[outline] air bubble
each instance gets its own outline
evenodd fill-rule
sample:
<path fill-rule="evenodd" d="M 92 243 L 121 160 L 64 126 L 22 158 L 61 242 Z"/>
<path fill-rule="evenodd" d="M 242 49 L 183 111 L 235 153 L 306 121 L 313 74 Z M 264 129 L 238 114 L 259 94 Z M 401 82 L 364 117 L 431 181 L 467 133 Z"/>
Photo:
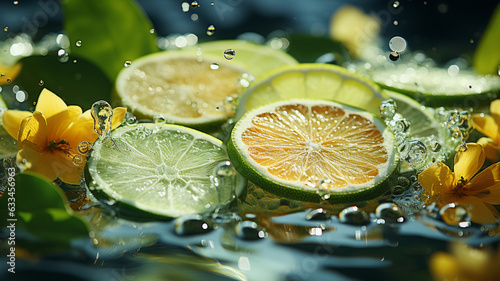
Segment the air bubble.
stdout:
<path fill-rule="evenodd" d="M 392 203 L 383 203 L 378 206 L 375 213 L 377 218 L 381 220 L 382 220 L 383 223 L 401 223 L 405 221 L 405 219 L 401 210 L 396 204 Z"/>
<path fill-rule="evenodd" d="M 471 217 L 469 212 L 463 207 L 454 203 L 451 203 L 444 206 L 440 209 L 439 213 L 443 221 L 449 225 L 458 226 L 462 228 L 466 228 L 471 226 Z"/>
<path fill-rule="evenodd" d="M 423 168 L 426 162 L 427 158 L 427 149 L 425 145 L 421 141 L 417 140 L 412 140 L 408 142 L 408 152 L 405 158 L 405 159 L 413 168 L 417 170 Z"/>
<path fill-rule="evenodd" d="M 128 60 L 124 62 L 124 66 L 127 67 L 129 67 L 131 65 L 131 61 L 129 60 Z"/>
<path fill-rule="evenodd" d="M 407 43 L 405 39 L 399 36 L 394 36 L 389 42 L 389 46 L 392 51 L 396 53 L 399 53 L 406 51 Z M 399 54 L 398 55 L 399 58 Z"/>
<path fill-rule="evenodd" d="M 389 55 L 389 59 L 392 61 L 396 61 L 400 58 L 400 54 L 397 52 L 391 52 Z"/>
<path fill-rule="evenodd" d="M 69 54 L 63 49 L 59 49 L 57 54 L 58 54 L 59 61 L 64 63 L 68 61 L 69 59 Z"/>
<path fill-rule="evenodd" d="M 224 58 L 228 60 L 232 60 L 235 56 L 235 51 L 232 49 L 226 49 L 224 52 Z"/>
<path fill-rule="evenodd" d="M 400 2 L 398 1 L 394 1 L 392 5 L 394 9 L 395 8 L 398 8 L 400 6 Z"/>
<path fill-rule="evenodd" d="M 210 36 L 214 35 L 215 31 L 215 26 L 213 25 L 209 25 L 207 29 L 206 35 L 207 34 L 209 36 Z"/>
<path fill-rule="evenodd" d="M 234 231 L 236 236 L 241 239 L 250 241 L 254 241 L 263 239 L 268 237 L 268 235 L 262 227 L 258 226 L 255 222 L 251 221 L 241 221 L 234 227 Z"/>
<path fill-rule="evenodd" d="M 380 111 L 382 119 L 392 119 L 395 115 L 397 111 L 397 106 L 396 102 L 392 99 L 389 99 L 382 102 L 380 106 Z"/>
<path fill-rule="evenodd" d="M 198 215 L 188 215 L 177 218 L 174 223 L 174 230 L 175 234 L 182 236 L 197 235 L 204 234 L 209 232 L 213 230 L 213 226 L 209 223 L 204 220 L 202 216 Z"/>
<path fill-rule="evenodd" d="M 44 81 L 42 80 L 41 79 L 38 83 L 39 86 L 43 86 L 44 85 Z"/>
<path fill-rule="evenodd" d="M 136 126 L 138 123 L 138 121 L 136 117 L 134 116 L 129 116 L 125 118 L 125 122 L 127 126 Z"/>
<path fill-rule="evenodd" d="M 74 165 L 77 166 L 81 165 L 83 162 L 83 158 L 79 155 L 74 155 L 72 159 Z"/>
<path fill-rule="evenodd" d="M 435 152 L 439 152 L 442 147 L 440 143 L 436 140 L 431 140 L 430 145 L 432 151 Z"/>
<path fill-rule="evenodd" d="M 347 224 L 354 225 L 366 225 L 370 223 L 370 219 L 366 212 L 360 209 L 356 206 L 352 206 L 344 209 L 340 212 L 339 217 L 340 222 Z"/>
<path fill-rule="evenodd" d="M 83 141 L 81 141 L 78 145 L 78 149 L 79 153 L 84 154 L 84 155 L 88 153 L 92 148 L 93 146 L 91 142 Z"/>
<path fill-rule="evenodd" d="M 112 124 L 112 117 L 113 113 L 111 105 L 107 101 L 101 100 L 94 103 L 91 108 L 91 114 L 94 120 L 94 131 L 98 134 L 101 141 L 104 137 L 109 136 L 111 130 Z"/>

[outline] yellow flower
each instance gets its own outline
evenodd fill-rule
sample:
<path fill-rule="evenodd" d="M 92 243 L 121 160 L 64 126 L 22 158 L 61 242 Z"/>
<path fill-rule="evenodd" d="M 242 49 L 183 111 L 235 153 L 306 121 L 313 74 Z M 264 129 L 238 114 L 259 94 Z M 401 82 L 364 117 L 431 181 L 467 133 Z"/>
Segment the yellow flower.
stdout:
<path fill-rule="evenodd" d="M 67 106 L 63 100 L 45 88 L 40 95 L 34 112 L 7 110 L 3 116 L 3 125 L 7 132 L 18 141 L 19 150 L 17 155 L 18 161 L 26 162 L 26 170 L 40 174 L 52 181 L 58 178 L 69 184 L 78 184 L 81 176 L 81 172 L 85 164 L 85 156 L 78 153 L 78 146 L 82 141 L 93 142 L 98 138 L 98 134 L 94 131 L 94 122 L 89 109 L 84 114 L 79 106 Z M 113 109 L 112 128 L 119 126 L 122 122 L 127 109 L 121 107 Z M 72 160 L 77 154 L 80 158 L 81 162 Z"/>
<path fill-rule="evenodd" d="M 0 85 L 5 85 L 10 83 L 17 77 L 20 72 L 22 68 L 22 64 L 18 63 L 11 66 L 7 66 L 0 64 Z"/>
<path fill-rule="evenodd" d="M 480 173 L 474 176 L 482 166 L 485 160 L 485 155 L 482 145 L 473 143 L 468 143 L 466 152 L 457 152 L 455 157 L 454 172 L 441 162 L 434 164 L 419 174 L 418 179 L 428 196 L 430 201 L 435 202 L 440 207 L 450 203 L 455 203 L 469 210 L 473 222 L 480 223 L 490 223 L 495 222 L 497 218 L 500 218 L 500 214 L 493 205 L 500 204 L 500 162 L 492 165 L 485 169 Z"/>
<path fill-rule="evenodd" d="M 484 114 L 473 114 L 473 120 L 476 129 L 488 138 L 482 138 L 477 142 L 483 145 L 486 154 L 486 158 L 490 159 L 491 161 L 496 162 L 499 160 L 500 148 L 500 98 L 490 103 L 490 112 L 491 116 Z"/>
<path fill-rule="evenodd" d="M 467 281 L 495 281 L 500 280 L 500 267 L 498 266 L 500 263 L 500 246 L 496 251 L 491 247 L 487 247 L 480 249 L 468 246 L 465 244 L 456 242 L 451 245 L 451 253 L 438 252 L 433 254 L 430 259 L 429 270 L 436 281 L 446 280 Z"/>

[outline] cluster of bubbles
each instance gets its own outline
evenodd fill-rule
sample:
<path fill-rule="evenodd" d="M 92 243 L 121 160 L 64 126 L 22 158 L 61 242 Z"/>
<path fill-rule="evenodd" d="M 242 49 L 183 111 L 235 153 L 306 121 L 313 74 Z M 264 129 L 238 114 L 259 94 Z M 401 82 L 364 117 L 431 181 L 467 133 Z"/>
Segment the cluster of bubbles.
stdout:
<path fill-rule="evenodd" d="M 436 109 L 435 116 L 442 126 L 446 128 L 454 143 L 461 144 L 456 148 L 462 152 L 467 150 L 466 143 L 469 136 L 473 129 L 473 125 L 471 117 L 471 112 L 468 110 L 462 110 L 460 111 L 456 109 L 450 110 L 449 111 L 442 107 Z"/>

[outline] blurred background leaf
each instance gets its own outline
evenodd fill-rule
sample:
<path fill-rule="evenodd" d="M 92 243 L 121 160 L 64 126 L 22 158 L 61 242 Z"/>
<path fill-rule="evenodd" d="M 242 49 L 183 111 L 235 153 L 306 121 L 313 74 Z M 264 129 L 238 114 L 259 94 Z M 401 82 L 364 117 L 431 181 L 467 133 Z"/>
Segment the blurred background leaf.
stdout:
<path fill-rule="evenodd" d="M 155 43 L 156 33 L 151 33 L 152 25 L 142 9 L 132 0 L 121 0 L 117 1 L 107 0 L 67 0 L 61 1 L 64 17 L 64 29 L 70 40 L 71 53 L 93 62 L 101 68 L 113 83 L 118 73 L 124 66 L 125 61 L 131 61 L 136 58 L 159 50 Z"/>
<path fill-rule="evenodd" d="M 317 62 L 326 63 L 341 64 L 349 60 L 349 55 L 343 44 L 326 37 L 321 37 L 304 34 L 291 34 L 288 39 L 290 43 L 287 52 L 295 58 L 301 63 L 312 63 Z M 323 61 L 323 59 L 328 60 L 329 57 L 334 59 L 331 61 Z M 318 61 L 321 56 L 323 58 Z"/>
<path fill-rule="evenodd" d="M 16 79 L 12 84 L 18 84 L 20 88 L 28 93 L 28 99 L 25 104 L 32 105 L 37 100 L 40 93 L 43 88 L 47 88 L 58 95 L 69 105 L 77 105 L 81 106 L 83 110 L 89 109 L 94 102 L 101 99 L 109 101 L 112 85 L 110 81 L 101 69 L 96 66 L 92 63 L 84 59 L 72 55 L 67 62 L 63 63 L 59 61 L 59 57 L 55 54 L 50 54 L 46 56 L 32 56 L 24 58 L 20 60 L 23 66 L 21 71 Z M 11 103 L 6 99 L 7 104 Z"/>
<path fill-rule="evenodd" d="M 54 184 L 34 174 L 28 173 L 24 173 L 15 175 L 15 211 L 17 220 L 16 225 L 16 245 L 28 249 L 30 252 L 53 251 L 70 248 L 71 242 L 75 239 L 88 238 L 89 226 L 81 219 L 73 215 L 69 207 L 66 202 L 66 198 L 62 191 Z M 3 210 L 7 210 L 7 206 L 9 195 L 7 189 L 0 201 L 0 206 Z M 0 213 L 1 222 L 8 224 L 7 219 L 8 212 L 4 211 Z"/>
<path fill-rule="evenodd" d="M 473 61 L 473 65 L 476 71 L 482 74 L 500 74 L 500 4 L 498 4 L 483 35 L 482 36 L 474 54 Z"/>

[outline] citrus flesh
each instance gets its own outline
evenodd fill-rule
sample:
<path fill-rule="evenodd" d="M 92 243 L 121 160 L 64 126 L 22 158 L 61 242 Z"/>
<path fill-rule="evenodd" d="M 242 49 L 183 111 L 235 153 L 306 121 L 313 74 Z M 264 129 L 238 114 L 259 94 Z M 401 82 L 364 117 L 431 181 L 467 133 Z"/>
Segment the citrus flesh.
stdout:
<path fill-rule="evenodd" d="M 286 53 L 266 47 L 235 40 L 229 40 L 200 44 L 195 47 L 179 50 L 156 53 L 132 61 L 130 65 L 122 70 L 117 77 L 115 90 L 120 104 L 128 107 L 134 115 L 141 119 L 153 119 L 160 116 L 168 122 L 199 128 L 207 127 L 221 123 L 233 114 L 231 100 L 239 94 L 243 87 L 247 87 L 254 77 L 282 65 L 298 63 Z M 223 56 L 226 49 L 231 49 L 235 51 L 235 56 L 230 61 Z"/>
<path fill-rule="evenodd" d="M 319 201 L 321 194 L 327 193 L 333 202 L 346 202 L 370 199 L 383 194 L 389 187 L 385 183 L 397 168 L 399 159 L 393 134 L 382 121 L 365 111 L 334 102 L 318 100 L 293 99 L 273 103 L 251 110 L 238 121 L 233 130 L 228 145 L 228 153 L 236 168 L 242 175 L 259 186 L 280 195 L 305 201 Z"/>
<path fill-rule="evenodd" d="M 95 194 L 108 200 L 113 200 L 132 208 L 138 214 L 144 213 L 167 217 L 176 217 L 181 215 L 205 212 L 213 209 L 228 202 L 241 192 L 246 182 L 235 172 L 228 178 L 223 179 L 217 178 L 216 167 L 229 159 L 220 141 L 215 138 L 195 130 L 180 126 L 163 124 L 140 124 L 136 126 L 127 126 L 116 129 L 111 133 L 114 143 L 108 138 L 103 141 L 97 140 L 87 164 L 87 170 L 90 177 L 89 182 L 89 187 Z"/>
<path fill-rule="evenodd" d="M 240 98 L 238 104 L 236 111 L 236 119 L 239 119 L 247 111 L 265 104 L 276 101 L 296 98 L 317 99 L 330 100 L 340 102 L 378 114 L 380 102 L 389 97 L 374 83 L 349 72 L 344 68 L 333 65 L 309 63 L 311 64 L 301 64 L 293 66 L 285 66 L 281 67 L 261 78 L 252 86 L 245 91 Z"/>

